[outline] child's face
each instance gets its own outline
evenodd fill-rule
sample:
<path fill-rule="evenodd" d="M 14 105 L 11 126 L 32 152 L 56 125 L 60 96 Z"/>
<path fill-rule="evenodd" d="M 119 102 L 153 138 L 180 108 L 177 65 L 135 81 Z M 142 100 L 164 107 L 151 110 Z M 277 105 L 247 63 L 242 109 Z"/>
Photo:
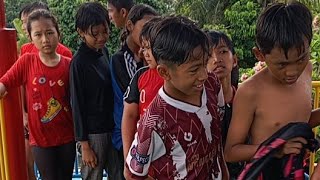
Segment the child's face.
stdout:
<path fill-rule="evenodd" d="M 89 47 L 96 50 L 102 49 L 105 45 L 109 37 L 109 32 L 108 25 L 106 24 L 102 24 L 94 26 L 88 28 L 87 32 L 85 33 L 81 31 L 80 32 L 80 36 L 84 38 L 87 45 Z"/>
<path fill-rule="evenodd" d="M 22 22 L 22 29 L 26 34 L 27 35 L 28 35 L 27 28 L 27 24 L 28 14 L 22 13 L 20 18 Z"/>
<path fill-rule="evenodd" d="M 282 48 L 276 47 L 275 48 L 271 50 L 270 54 L 263 55 L 258 49 L 260 56 L 255 52 L 257 58 L 261 61 L 265 61 L 267 65 L 267 67 L 274 77 L 284 84 L 294 84 L 300 76 L 304 70 L 309 61 L 310 57 L 310 46 L 305 41 L 305 51 L 300 53 L 299 53 L 297 48 L 293 48 L 289 49 L 288 54 L 288 58 L 286 58 L 284 50 Z"/>
<path fill-rule="evenodd" d="M 237 64 L 236 56 L 235 58 L 232 53 L 223 40 L 220 40 L 216 47 L 213 48 L 212 54 L 210 58 L 208 63 L 208 67 L 209 71 L 213 71 L 218 77 L 220 79 L 227 78 L 225 77 L 231 76 L 231 72 L 234 66 L 235 67 Z"/>
<path fill-rule="evenodd" d="M 184 63 L 180 65 L 172 65 L 173 67 L 168 67 L 168 77 L 164 78 L 169 85 L 171 94 L 170 95 L 177 99 L 182 100 L 193 98 L 199 98 L 201 94 L 204 87 L 204 82 L 207 80 L 208 76 L 206 67 L 208 58 L 204 59 L 202 55 L 203 54 L 202 50 L 198 47 L 194 50 L 193 55 L 198 58 L 195 59 L 193 58 Z M 159 72 L 159 67 L 158 70 Z M 161 76 L 161 71 L 160 74 Z"/>
<path fill-rule="evenodd" d="M 42 17 L 38 20 L 34 20 L 36 21 L 31 22 L 31 39 L 32 41 L 40 52 L 47 54 L 55 53 L 55 51 L 59 41 L 59 37 L 56 29 L 51 19 L 47 19 Z"/>
<path fill-rule="evenodd" d="M 124 11 L 127 11 L 123 8 L 119 11 L 118 12 L 117 8 L 110 3 L 108 3 L 108 12 L 110 21 L 117 27 L 115 28 L 122 28 L 126 25 L 125 24 L 127 12 Z"/>
<path fill-rule="evenodd" d="M 149 67 L 149 68 L 153 69 L 156 68 L 157 64 L 153 55 L 152 52 L 150 45 L 150 42 L 146 40 L 143 39 L 142 41 L 143 55 Z"/>
<path fill-rule="evenodd" d="M 138 20 L 134 25 L 131 21 L 126 23 L 128 23 L 128 30 L 130 31 L 130 35 L 131 35 L 134 42 L 136 44 L 140 47 L 141 47 L 141 44 L 139 39 L 141 31 L 145 23 L 154 17 L 155 16 L 149 15 L 144 16 L 141 20 Z"/>

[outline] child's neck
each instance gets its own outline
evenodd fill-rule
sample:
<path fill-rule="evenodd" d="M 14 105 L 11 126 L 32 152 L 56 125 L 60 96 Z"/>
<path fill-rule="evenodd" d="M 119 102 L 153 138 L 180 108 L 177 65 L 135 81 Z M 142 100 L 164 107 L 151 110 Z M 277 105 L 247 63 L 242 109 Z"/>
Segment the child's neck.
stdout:
<path fill-rule="evenodd" d="M 57 65 L 60 61 L 60 54 L 59 56 L 56 52 L 49 54 L 47 54 L 39 52 L 39 56 L 42 63 L 49 67 L 53 67 Z"/>
<path fill-rule="evenodd" d="M 233 89 L 231 83 L 231 75 L 230 75 L 222 79 L 220 79 L 220 80 L 222 87 L 225 100 L 226 103 L 230 103 L 232 101 L 233 97 Z"/>
<path fill-rule="evenodd" d="M 134 42 L 134 41 L 131 35 L 129 35 L 126 41 L 127 44 L 129 49 L 134 53 L 134 60 L 138 61 L 139 63 L 140 59 L 138 55 L 140 47 L 135 43 Z"/>
<path fill-rule="evenodd" d="M 201 99 L 202 93 L 199 94 L 199 96 L 193 95 L 194 96 L 189 96 L 183 93 L 177 89 L 173 87 L 172 86 L 172 85 L 168 83 L 164 83 L 164 89 L 163 89 L 166 94 L 171 97 L 179 101 L 180 101 L 196 106 L 201 107 L 202 104 Z"/>

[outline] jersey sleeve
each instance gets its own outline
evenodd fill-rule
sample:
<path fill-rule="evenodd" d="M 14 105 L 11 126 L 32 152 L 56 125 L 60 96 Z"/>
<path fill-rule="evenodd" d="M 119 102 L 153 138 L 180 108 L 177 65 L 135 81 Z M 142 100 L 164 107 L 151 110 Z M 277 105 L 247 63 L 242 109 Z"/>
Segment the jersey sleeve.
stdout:
<path fill-rule="evenodd" d="M 139 69 L 131 80 L 131 81 L 124 95 L 124 101 L 130 104 L 133 103 L 139 104 L 140 95 L 139 84 L 139 80 L 141 76 L 147 69 L 148 68 L 144 67 Z"/>
<path fill-rule="evenodd" d="M 124 59 L 122 54 L 120 53 L 116 53 L 116 54 L 112 56 L 112 69 L 114 70 L 115 80 L 120 89 L 121 89 L 122 93 L 125 93 L 126 89 L 127 88 L 129 84 L 131 79 L 128 74 L 126 69 L 125 68 L 123 64 L 124 63 Z"/>
<path fill-rule="evenodd" d="M 70 95 L 71 103 L 75 132 L 75 140 L 78 141 L 87 141 L 88 139 L 88 125 L 86 117 L 85 101 L 84 94 L 85 94 L 83 85 L 85 81 L 84 77 L 84 73 L 83 69 L 80 64 L 78 64 L 74 59 L 71 63 L 69 75 L 70 89 Z"/>
<path fill-rule="evenodd" d="M 17 87 L 24 84 L 26 82 L 27 74 L 27 68 L 28 70 L 27 63 L 30 62 L 31 62 L 32 54 L 26 54 L 22 56 L 21 56 L 7 72 L 0 78 L 0 82 L 4 84 L 4 85 L 7 89 Z"/>
<path fill-rule="evenodd" d="M 152 116 L 144 115 L 140 125 L 139 126 L 133 142 L 129 151 L 128 155 L 126 159 L 126 164 L 130 172 L 130 175 L 134 177 L 140 177 L 140 178 L 148 176 L 149 169 L 152 161 L 154 161 L 166 154 L 166 149 L 163 140 L 153 127 L 155 126 L 155 122 L 153 120 Z"/>

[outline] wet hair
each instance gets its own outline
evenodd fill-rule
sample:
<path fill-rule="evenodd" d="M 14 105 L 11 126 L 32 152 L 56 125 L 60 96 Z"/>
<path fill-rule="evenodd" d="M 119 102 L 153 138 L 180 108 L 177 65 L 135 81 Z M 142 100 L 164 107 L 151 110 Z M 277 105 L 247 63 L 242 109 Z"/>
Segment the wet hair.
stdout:
<path fill-rule="evenodd" d="M 259 17 L 257 22 L 256 31 L 256 42 L 257 46 L 263 54 L 269 54 L 273 48 L 278 47 L 283 49 L 287 58 L 288 49 L 293 48 L 297 48 L 299 53 L 306 51 L 304 45 L 304 40 L 307 40 L 308 44 L 310 45 L 312 38 L 312 16 L 310 10 L 304 5 L 298 2 L 294 2 L 289 4 L 277 3 L 272 5 L 266 8 Z"/>
<path fill-rule="evenodd" d="M 216 31 L 211 31 L 207 33 L 211 41 L 211 42 L 214 49 L 217 45 L 218 47 L 219 42 L 224 42 L 233 55 L 236 55 L 235 52 L 234 46 L 231 40 L 227 35 L 222 32 Z M 237 88 L 238 87 L 239 77 L 239 68 L 240 67 L 236 66 L 232 68 L 231 75 L 231 85 L 232 85 Z"/>
<path fill-rule="evenodd" d="M 76 31 L 78 28 L 82 31 L 86 33 L 88 32 L 92 33 L 92 27 L 95 26 L 103 24 L 103 25 L 107 24 L 105 29 L 109 30 L 110 25 L 110 21 L 107 9 L 102 5 L 98 2 L 86 2 L 81 5 L 78 10 L 76 14 L 76 20 L 75 25 Z"/>
<path fill-rule="evenodd" d="M 206 34 L 192 21 L 185 17 L 181 16 L 171 16 L 163 19 L 155 28 L 155 37 L 150 42 L 153 54 L 157 63 L 160 64 L 162 63 L 168 65 L 180 65 L 185 63 L 192 59 L 197 59 L 202 58 L 206 64 L 210 53 L 210 45 L 209 40 Z M 197 54 L 194 54 L 194 50 L 199 47 L 200 47 L 202 51 L 201 55 Z"/>
<path fill-rule="evenodd" d="M 130 10 L 134 5 L 134 4 L 133 0 L 108 0 L 108 3 L 112 4 L 117 10 L 118 11 L 119 11 L 123 8 L 127 10 L 127 11 L 131 11 Z"/>
<path fill-rule="evenodd" d="M 153 30 L 157 23 L 159 23 L 163 18 L 159 16 L 157 16 L 151 19 L 147 22 L 144 25 L 141 31 L 139 39 L 141 43 L 143 39 L 149 41 L 154 38 L 155 35 Z"/>
<path fill-rule="evenodd" d="M 158 13 L 151 6 L 144 4 L 139 4 L 132 7 L 128 14 L 127 21 L 129 20 L 134 24 L 138 21 L 144 18 L 144 16 L 150 15 L 153 16 L 158 16 Z M 121 38 L 120 38 L 122 42 L 124 42 L 130 33 L 128 29 L 126 27 L 122 34 L 121 33 Z"/>
<path fill-rule="evenodd" d="M 28 17 L 27 26 L 27 30 L 29 34 L 30 37 L 32 37 L 31 34 L 31 29 L 32 31 L 31 24 L 32 22 L 40 20 L 40 18 L 43 18 L 51 20 L 57 32 L 59 37 L 60 37 L 60 33 L 59 28 L 57 21 L 57 19 L 53 16 L 51 12 L 48 11 L 43 9 L 39 9 L 32 12 Z"/>
<path fill-rule="evenodd" d="M 23 17 L 21 16 L 25 14 L 26 15 L 28 15 L 34 11 L 39 9 L 43 9 L 49 11 L 50 11 L 48 5 L 45 3 L 41 1 L 36 2 L 30 3 L 24 6 L 19 13 L 19 18 Z"/>

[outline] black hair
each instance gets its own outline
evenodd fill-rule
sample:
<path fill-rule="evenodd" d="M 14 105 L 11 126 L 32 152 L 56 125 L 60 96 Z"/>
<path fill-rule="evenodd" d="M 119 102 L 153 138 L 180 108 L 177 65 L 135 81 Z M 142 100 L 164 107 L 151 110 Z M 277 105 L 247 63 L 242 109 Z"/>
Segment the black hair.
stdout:
<path fill-rule="evenodd" d="M 218 45 L 221 40 L 225 43 L 228 48 L 232 53 L 234 56 L 235 54 L 235 50 L 233 44 L 231 40 L 225 33 L 218 31 L 209 31 L 208 34 L 210 38 L 212 44 L 215 48 Z"/>
<path fill-rule="evenodd" d="M 234 46 L 231 40 L 225 33 L 218 31 L 212 31 L 208 32 L 209 37 L 211 41 L 213 47 L 219 46 L 218 45 L 220 41 L 224 42 L 233 55 L 236 55 L 235 52 Z M 231 73 L 231 85 L 232 85 L 237 88 L 238 87 L 239 77 L 239 69 L 238 65 L 234 67 L 233 66 Z"/>
<path fill-rule="evenodd" d="M 153 30 L 157 23 L 159 23 L 163 18 L 159 16 L 157 16 L 151 19 L 147 22 L 144 25 L 142 29 L 139 37 L 141 43 L 143 39 L 149 41 L 151 41 L 152 38 L 153 40 L 155 35 Z"/>
<path fill-rule="evenodd" d="M 39 2 L 35 2 L 27 4 L 24 6 L 23 7 L 19 13 L 19 18 L 21 18 L 21 16 L 25 14 L 26 15 L 28 15 L 34 11 L 39 9 L 43 9 L 49 11 L 50 11 L 48 5 L 45 3 L 41 1 L 37 1 Z"/>
<path fill-rule="evenodd" d="M 59 37 L 60 37 L 60 33 L 59 28 L 57 21 L 57 20 L 54 15 L 50 12 L 44 9 L 40 9 L 33 11 L 28 17 L 27 26 L 27 30 L 29 34 L 30 37 L 32 37 L 31 34 L 31 23 L 40 19 L 41 18 L 50 19 L 55 27 Z"/>
<path fill-rule="evenodd" d="M 194 58 L 199 59 L 199 54 L 194 54 L 194 50 L 198 47 L 200 47 L 202 51 L 201 55 L 204 60 L 204 63 L 207 63 L 208 57 L 210 53 L 210 45 L 209 40 L 206 34 L 192 21 L 185 17 L 181 16 L 171 16 L 163 19 L 155 28 L 155 35 L 154 39 L 150 41 L 151 46 L 153 55 L 154 55 L 155 59 L 158 64 L 163 63 L 169 65 L 180 65 Z"/>
<path fill-rule="evenodd" d="M 127 10 L 127 11 L 131 11 L 130 10 L 134 5 L 134 4 L 133 0 L 108 0 L 108 3 L 112 4 L 117 10 L 118 11 L 119 11 L 123 8 Z"/>
<path fill-rule="evenodd" d="M 143 19 L 144 16 L 149 15 L 158 16 L 158 14 L 154 8 L 148 5 L 144 4 L 139 4 L 132 7 L 128 14 L 127 20 L 129 20 L 134 24 L 138 21 L 142 19 Z"/>
<path fill-rule="evenodd" d="M 287 58 L 288 49 L 293 48 L 298 48 L 299 53 L 306 51 L 304 45 L 304 40 L 307 40 L 308 44 L 310 45 L 312 38 L 312 16 L 310 10 L 304 5 L 298 2 L 294 2 L 288 4 L 276 3 L 266 8 L 259 17 L 257 22 L 256 31 L 256 42 L 257 46 L 263 54 L 269 54 L 274 47 L 278 47 L 283 49 Z"/>
<path fill-rule="evenodd" d="M 158 16 L 158 14 L 155 9 L 148 5 L 144 4 L 137 4 L 139 5 L 134 5 L 131 9 L 128 14 L 127 21 L 129 20 L 134 24 L 138 21 L 144 18 L 144 16 L 149 15 Z M 121 42 L 125 42 L 126 39 L 130 33 L 128 29 L 126 27 L 124 31 L 122 31 L 120 38 Z"/>
<path fill-rule="evenodd" d="M 81 5 L 76 14 L 76 18 L 75 27 L 77 31 L 78 27 L 83 32 L 87 33 L 88 29 L 91 28 L 89 33 L 92 33 L 92 27 L 95 26 L 102 24 L 105 25 L 106 23 L 106 29 L 109 30 L 110 25 L 110 21 L 107 9 L 102 5 L 98 2 L 87 2 L 82 4 Z"/>

